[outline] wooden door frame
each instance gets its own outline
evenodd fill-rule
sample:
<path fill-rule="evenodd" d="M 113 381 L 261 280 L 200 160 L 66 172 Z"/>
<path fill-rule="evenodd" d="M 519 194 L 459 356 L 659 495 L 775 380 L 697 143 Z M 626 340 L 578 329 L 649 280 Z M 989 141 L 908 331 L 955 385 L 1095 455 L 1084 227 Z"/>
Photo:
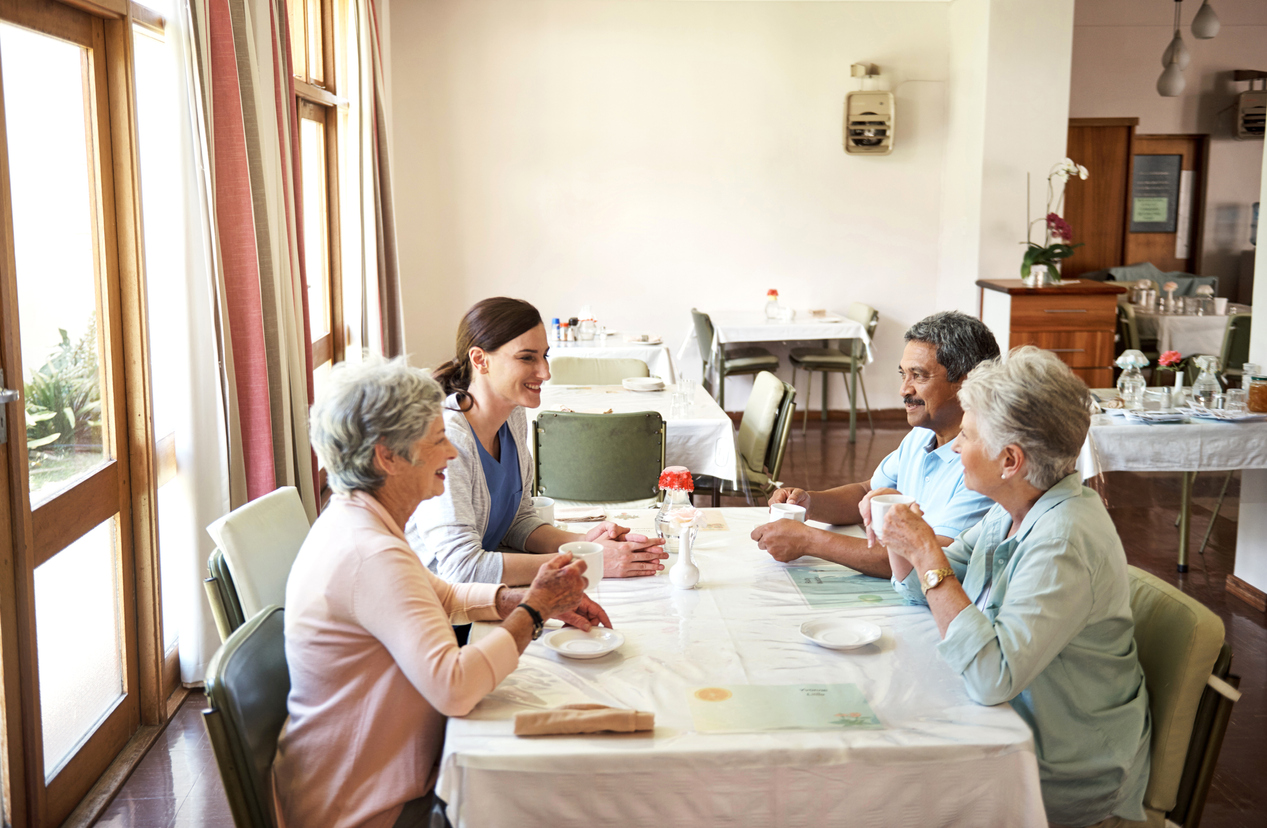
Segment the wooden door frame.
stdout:
<path fill-rule="evenodd" d="M 122 611 L 125 620 L 124 679 L 127 692 L 136 694 L 136 712 L 106 726 L 116 728 L 109 741 L 125 740 L 141 726 L 159 724 L 168 717 L 162 683 L 163 644 L 156 513 L 156 473 L 149 372 L 147 312 L 143 266 L 131 15 L 126 3 L 72 3 L 74 9 L 53 0 L 0 0 L 0 17 L 19 25 L 41 22 L 40 29 L 57 31 L 64 25 L 87 19 L 92 30 L 95 124 L 100 177 L 99 234 L 105 239 L 100 333 L 113 339 L 118 357 L 111 362 L 107 383 L 120 391 L 113 429 L 115 457 L 125 482 L 118 523 L 123 560 L 119 572 Z M 42 826 L 60 824 L 97 778 L 75 778 L 76 756 L 45 786 L 38 725 L 39 700 L 34 631 L 34 551 L 30 520 L 11 521 L 12 514 L 26 514 L 24 420 L 11 409 L 6 428 L 8 444 L 0 447 L 0 459 L 10 471 L 0 475 L 0 570 L 0 702 L 3 706 L 3 772 L 7 775 L 5 814 L 13 825 Z M 16 298 L 16 271 L 9 200 L 0 209 L 0 275 Z M 16 357 L 20 332 L 5 324 L 0 341 L 0 360 L 10 387 L 23 381 Z M 0 187 L 8 193 L 9 175 L 3 111 L 0 106 Z M 66 779 L 62 805 L 50 813 L 48 790 L 57 788 Z M 9 457 L 14 447 L 23 456 Z"/>

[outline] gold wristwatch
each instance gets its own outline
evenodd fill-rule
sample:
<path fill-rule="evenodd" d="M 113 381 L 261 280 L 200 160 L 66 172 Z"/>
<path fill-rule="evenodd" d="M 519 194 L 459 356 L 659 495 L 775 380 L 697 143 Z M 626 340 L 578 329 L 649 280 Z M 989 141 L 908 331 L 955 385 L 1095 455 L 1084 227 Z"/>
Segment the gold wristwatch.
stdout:
<path fill-rule="evenodd" d="M 953 568 L 941 568 L 927 571 L 920 580 L 921 588 L 925 594 L 930 590 L 936 587 L 947 578 L 955 576 Z"/>

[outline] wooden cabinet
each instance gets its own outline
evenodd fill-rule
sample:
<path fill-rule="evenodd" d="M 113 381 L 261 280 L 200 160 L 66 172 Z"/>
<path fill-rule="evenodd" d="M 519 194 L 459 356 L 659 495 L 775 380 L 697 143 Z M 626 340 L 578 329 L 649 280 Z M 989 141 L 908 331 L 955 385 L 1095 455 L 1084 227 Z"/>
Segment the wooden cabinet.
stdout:
<path fill-rule="evenodd" d="M 992 330 L 1003 352 L 1022 345 L 1033 345 L 1053 352 L 1092 388 L 1111 388 L 1118 295 L 1126 292 L 1125 286 L 1110 282 L 1079 281 L 1054 287 L 1028 288 L 1018 279 L 977 280 L 980 291 L 980 318 Z"/>

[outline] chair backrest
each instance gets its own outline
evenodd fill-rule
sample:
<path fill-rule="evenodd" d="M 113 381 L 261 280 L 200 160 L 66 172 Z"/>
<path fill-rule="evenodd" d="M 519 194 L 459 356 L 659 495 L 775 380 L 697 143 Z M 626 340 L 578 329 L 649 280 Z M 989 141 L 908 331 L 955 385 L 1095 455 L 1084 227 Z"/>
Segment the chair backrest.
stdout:
<path fill-rule="evenodd" d="M 1249 361 L 1250 335 L 1252 318 L 1251 314 L 1232 314 L 1228 318 L 1220 354 L 1220 364 L 1223 370 L 1233 369 L 1239 372 L 1244 363 Z"/>
<path fill-rule="evenodd" d="M 230 636 L 211 658 L 206 673 L 205 688 L 209 709 L 204 712 L 204 720 L 235 823 L 238 827 L 275 828 L 274 810 L 270 772 L 279 736 L 287 716 L 287 698 L 290 686 L 284 643 L 284 614 L 280 607 L 270 606 L 251 618 Z"/>
<path fill-rule="evenodd" d="M 1147 687 L 1152 721 L 1151 772 L 1144 798 L 1145 808 L 1165 813 L 1174 807 L 1199 703 L 1224 642 L 1224 625 L 1220 618 L 1199 602 L 1152 575 L 1132 566 L 1129 570 L 1132 611 L 1135 625 L 1135 640 Z"/>
<path fill-rule="evenodd" d="M 862 323 L 866 331 L 868 340 L 873 340 L 879 317 L 878 311 L 872 307 L 862 302 L 852 302 L 846 313 L 846 318 Z M 865 349 L 863 341 L 855 338 L 851 343 L 851 352 L 853 356 L 860 357 Z"/>
<path fill-rule="evenodd" d="M 692 308 L 691 312 L 695 329 L 699 350 L 704 367 L 704 375 L 706 378 L 711 360 L 714 331 L 709 315 Z"/>
<path fill-rule="evenodd" d="M 771 439 L 765 455 L 765 465 L 771 481 L 777 481 L 781 470 L 794 418 L 796 389 L 788 383 L 784 383 L 784 393 L 771 435 Z"/>
<path fill-rule="evenodd" d="M 736 441 L 741 460 L 748 469 L 754 472 L 763 472 L 767 453 L 785 394 L 785 384 L 769 371 L 762 371 L 756 375 L 753 386 L 742 416 Z"/>
<path fill-rule="evenodd" d="M 215 548 L 211 554 L 207 562 L 208 577 L 204 579 L 204 586 L 221 641 L 227 640 L 231 633 L 243 624 L 245 619 L 235 585 L 221 549 Z"/>
<path fill-rule="evenodd" d="M 565 500 L 589 502 L 621 502 L 647 499 L 657 496 L 659 475 L 665 464 L 665 425 L 660 413 L 650 411 L 614 414 L 591 414 L 547 411 L 539 413 L 533 423 L 533 450 L 536 468 L 534 493 Z"/>
<path fill-rule="evenodd" d="M 310 528 L 308 517 L 297 490 L 293 487 L 282 487 L 236 509 L 208 526 L 207 530 L 223 553 L 233 577 L 244 616 L 250 618 L 268 605 L 284 605 L 286 580 L 294 560 Z"/>
<path fill-rule="evenodd" d="M 550 356 L 549 363 L 551 378 L 547 383 L 561 385 L 619 385 L 623 379 L 633 377 L 649 377 L 650 373 L 647 363 L 639 359 L 627 358 L 591 358 L 568 356 Z"/>
<path fill-rule="evenodd" d="M 1119 331 L 1124 346 L 1123 350 L 1142 350 L 1134 307 L 1128 303 L 1118 303 L 1118 315 Z"/>

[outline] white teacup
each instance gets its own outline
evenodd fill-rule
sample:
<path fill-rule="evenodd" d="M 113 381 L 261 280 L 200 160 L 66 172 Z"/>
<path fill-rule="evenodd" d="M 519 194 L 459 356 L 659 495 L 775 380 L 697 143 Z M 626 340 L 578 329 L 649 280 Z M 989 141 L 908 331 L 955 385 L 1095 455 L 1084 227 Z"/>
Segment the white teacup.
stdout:
<path fill-rule="evenodd" d="M 806 508 L 801 506 L 787 503 L 779 503 L 770 505 L 770 523 L 780 519 L 788 519 L 803 523 L 806 521 Z"/>
<path fill-rule="evenodd" d="M 538 518 L 550 524 L 554 524 L 554 514 L 555 502 L 552 498 L 541 496 L 537 496 L 532 498 L 533 505 L 536 511 Z"/>
<path fill-rule="evenodd" d="M 871 519 L 871 527 L 877 537 L 883 542 L 883 535 L 885 519 L 888 513 L 895 505 L 902 504 L 909 505 L 915 503 L 915 498 L 899 494 L 886 494 L 872 497 L 870 501 Z"/>
<path fill-rule="evenodd" d="M 587 592 L 594 590 L 602 579 L 604 564 L 603 548 L 599 543 L 584 541 L 564 543 L 558 548 L 561 553 L 571 553 L 574 560 L 585 561 L 586 566 L 585 576 L 588 582 Z"/>
<path fill-rule="evenodd" d="M 1227 315 L 1228 297 L 1216 297 L 1213 299 L 1214 311 L 1217 315 Z"/>

